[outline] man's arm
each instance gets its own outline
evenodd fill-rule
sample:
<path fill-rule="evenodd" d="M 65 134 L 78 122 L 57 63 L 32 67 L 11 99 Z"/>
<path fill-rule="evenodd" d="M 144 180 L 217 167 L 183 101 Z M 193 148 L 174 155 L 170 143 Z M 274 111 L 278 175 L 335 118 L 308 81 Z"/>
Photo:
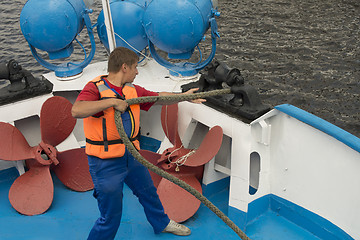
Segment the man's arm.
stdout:
<path fill-rule="evenodd" d="M 176 95 L 185 94 L 192 94 L 198 90 L 200 88 L 193 88 L 187 91 L 188 92 L 180 93 L 163 92 L 161 92 L 159 94 L 159 96 L 165 96 Z M 159 100 L 160 101 L 155 102 L 155 104 L 162 105 L 168 105 L 176 103 L 178 101 L 171 102 L 167 101 L 163 101 Z M 202 103 L 206 101 L 205 99 L 194 99 L 196 100 L 191 100 L 192 103 Z"/>
<path fill-rule="evenodd" d="M 125 101 L 120 99 L 114 98 L 110 98 L 108 99 L 101 100 L 95 101 L 76 101 L 73 105 L 71 112 L 73 117 L 76 118 L 85 118 L 91 116 L 95 114 L 103 111 L 108 108 L 113 107 L 121 112 L 123 112 L 127 109 L 128 105 Z"/>

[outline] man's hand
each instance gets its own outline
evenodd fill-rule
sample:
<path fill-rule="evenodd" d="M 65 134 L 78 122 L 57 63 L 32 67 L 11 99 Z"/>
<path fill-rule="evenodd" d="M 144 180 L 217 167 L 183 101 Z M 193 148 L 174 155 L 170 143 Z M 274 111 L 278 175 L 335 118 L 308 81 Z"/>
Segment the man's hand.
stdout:
<path fill-rule="evenodd" d="M 182 94 L 192 94 L 199 90 L 199 88 L 192 88 Z M 206 102 L 206 99 L 201 99 L 202 98 L 198 99 L 191 100 L 192 103 L 202 104 L 200 103 Z"/>
<path fill-rule="evenodd" d="M 113 105 L 114 108 L 122 113 L 124 113 L 128 107 L 128 103 L 126 101 L 119 99 L 112 99 L 114 100 Z"/>

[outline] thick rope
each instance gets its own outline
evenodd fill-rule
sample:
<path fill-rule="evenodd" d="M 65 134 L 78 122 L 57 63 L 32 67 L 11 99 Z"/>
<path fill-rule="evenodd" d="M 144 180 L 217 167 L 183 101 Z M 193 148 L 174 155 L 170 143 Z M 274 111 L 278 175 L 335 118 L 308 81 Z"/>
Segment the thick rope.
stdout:
<path fill-rule="evenodd" d="M 198 191 L 180 179 L 159 168 L 148 161 L 139 153 L 127 136 L 124 129 L 121 117 L 121 112 L 115 109 L 115 123 L 120 136 L 128 150 L 135 158 L 138 161 L 147 168 L 164 178 L 183 188 L 199 200 L 212 211 L 225 223 L 243 240 L 250 240 L 250 238 L 234 223 L 222 212 L 211 202 Z M 230 93 L 230 89 L 223 89 L 221 90 L 217 90 L 192 94 L 183 94 L 171 95 L 163 97 L 142 97 L 126 100 L 129 105 L 142 103 L 149 102 L 155 102 L 159 100 L 163 102 L 177 102 L 197 99 L 217 95 Z"/>
<path fill-rule="evenodd" d="M 225 88 L 227 89 L 211 90 L 213 91 L 202 92 L 190 94 L 180 94 L 164 96 L 158 96 L 140 97 L 131 99 L 127 99 L 126 101 L 129 105 L 150 102 L 156 102 L 159 100 L 166 103 L 167 102 L 176 102 L 193 100 L 212 96 L 231 93 L 231 89 L 229 88 Z"/>

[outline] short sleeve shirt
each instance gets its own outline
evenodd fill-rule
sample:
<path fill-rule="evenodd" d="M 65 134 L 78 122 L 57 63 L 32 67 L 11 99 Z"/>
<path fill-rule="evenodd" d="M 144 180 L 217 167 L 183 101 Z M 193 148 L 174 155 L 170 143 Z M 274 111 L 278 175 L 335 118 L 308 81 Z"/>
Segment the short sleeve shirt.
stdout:
<path fill-rule="evenodd" d="M 77 101 L 96 101 L 100 99 L 100 95 L 99 91 L 97 87 L 93 82 L 88 82 L 83 89 L 79 94 L 76 100 Z M 156 92 L 150 91 L 140 86 L 134 84 L 134 86 L 137 92 L 138 97 L 155 96 L 160 95 Z M 113 89 L 121 95 L 122 95 L 122 87 L 119 87 L 112 84 L 105 78 L 102 78 L 108 83 L 109 87 Z M 150 102 L 151 103 L 141 103 L 140 105 L 140 109 L 143 110 L 148 111 L 154 103 Z M 96 116 L 103 115 L 102 111 L 101 113 L 96 114 Z"/>

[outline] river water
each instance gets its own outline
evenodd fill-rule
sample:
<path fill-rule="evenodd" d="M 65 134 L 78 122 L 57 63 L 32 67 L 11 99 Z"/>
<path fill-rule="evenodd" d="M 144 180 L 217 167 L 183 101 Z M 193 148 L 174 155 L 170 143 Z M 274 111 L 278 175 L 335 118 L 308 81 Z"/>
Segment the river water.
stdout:
<path fill-rule="evenodd" d="M 264 103 L 274 106 L 285 103 L 289 103 L 316 115 L 338 126 L 355 135 L 360 137 L 360 6 L 360 0 L 219 0 L 219 10 L 221 15 L 217 20 L 221 38 L 218 40 L 216 58 L 231 67 L 238 68 L 242 73 L 246 82 L 254 86 L 259 92 Z M 26 69 L 31 71 L 36 77 L 40 77 L 41 73 L 48 72 L 32 56 L 29 48 L 20 30 L 19 19 L 21 10 L 26 0 L 1 0 L 0 5 L 0 62 L 4 63 L 14 58 Z M 106 60 L 107 53 L 100 43 L 96 34 L 97 48 L 93 62 Z M 96 0 L 91 18 L 94 25 L 101 6 L 101 0 Z M 80 58 L 81 54 L 75 54 L 71 58 Z M 82 31 L 80 38 L 86 35 L 86 31 Z"/>

